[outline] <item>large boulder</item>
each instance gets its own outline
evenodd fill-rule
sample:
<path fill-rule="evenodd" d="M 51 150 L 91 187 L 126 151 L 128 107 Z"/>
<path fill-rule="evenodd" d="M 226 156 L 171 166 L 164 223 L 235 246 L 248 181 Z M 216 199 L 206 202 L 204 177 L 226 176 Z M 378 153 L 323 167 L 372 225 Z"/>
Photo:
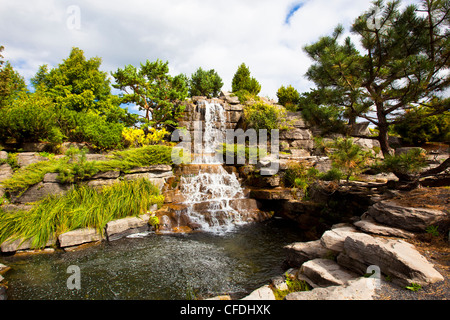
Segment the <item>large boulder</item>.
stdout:
<path fill-rule="evenodd" d="M 369 208 L 367 213 L 377 222 L 390 226 L 403 229 L 410 231 L 417 232 L 425 231 L 428 226 L 433 225 L 442 221 L 449 219 L 448 213 L 439 210 L 424 208 L 406 207 L 393 201 L 385 200 L 387 201 L 382 201 L 375 204 Z"/>
<path fill-rule="evenodd" d="M 425 285 L 444 280 L 441 274 L 435 270 L 433 265 L 429 262 L 416 250 L 414 246 L 402 240 L 391 240 L 372 236 L 362 233 L 355 232 L 347 235 L 344 244 L 344 251 L 339 255 L 337 260 L 339 264 L 355 272 L 365 273 L 368 266 L 378 266 L 383 274 L 391 276 L 394 282 L 403 285 L 408 285 L 414 283 Z"/>

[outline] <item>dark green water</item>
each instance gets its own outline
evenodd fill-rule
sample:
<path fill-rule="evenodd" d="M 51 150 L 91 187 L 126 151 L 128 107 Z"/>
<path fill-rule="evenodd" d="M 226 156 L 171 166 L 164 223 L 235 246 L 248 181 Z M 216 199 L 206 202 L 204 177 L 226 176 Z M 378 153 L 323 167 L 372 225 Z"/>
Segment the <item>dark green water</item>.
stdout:
<path fill-rule="evenodd" d="M 204 298 L 222 294 L 232 294 L 236 297 L 242 297 L 259 287 L 268 283 L 269 278 L 284 273 L 283 264 L 285 257 L 283 246 L 292 242 L 304 240 L 301 233 L 290 222 L 280 219 L 273 219 L 267 222 L 237 227 L 235 231 L 222 235 L 203 233 L 180 235 L 161 235 L 149 234 L 140 238 L 127 238 L 74 252 L 62 252 L 24 257 L 0 257 L 0 262 L 13 268 L 4 276 L 9 284 L 8 299 L 33 300 L 45 299 L 50 300 L 83 299 L 108 300 L 116 299 L 127 300 L 178 300 L 194 298 Z M 72 275 L 66 271 L 71 264 L 80 267 L 81 290 L 68 290 L 67 279 Z"/>

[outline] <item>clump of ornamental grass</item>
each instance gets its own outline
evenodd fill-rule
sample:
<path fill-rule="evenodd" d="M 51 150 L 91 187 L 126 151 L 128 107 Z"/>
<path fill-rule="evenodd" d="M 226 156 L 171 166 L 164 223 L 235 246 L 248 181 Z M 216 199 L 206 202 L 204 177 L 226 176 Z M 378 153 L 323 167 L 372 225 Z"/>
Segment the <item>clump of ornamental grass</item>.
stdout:
<path fill-rule="evenodd" d="M 131 216 L 138 216 L 147 212 L 152 205 L 157 204 L 160 208 L 164 201 L 164 197 L 157 188 L 149 180 L 141 179 L 132 181 L 123 181 L 99 190 L 82 185 L 75 186 L 64 195 L 51 195 L 40 201 L 29 211 L 5 212 L 0 209 L 0 243 L 9 240 L 21 239 L 25 241 L 31 239 L 33 248 L 43 248 L 49 240 L 56 238 L 59 234 L 81 228 L 95 228 L 102 235 L 106 224 L 110 221 Z"/>

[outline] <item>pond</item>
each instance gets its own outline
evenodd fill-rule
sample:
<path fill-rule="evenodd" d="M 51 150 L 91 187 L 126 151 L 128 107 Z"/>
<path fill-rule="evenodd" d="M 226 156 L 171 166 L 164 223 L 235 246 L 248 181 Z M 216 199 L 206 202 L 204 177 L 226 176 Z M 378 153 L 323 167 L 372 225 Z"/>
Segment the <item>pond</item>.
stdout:
<path fill-rule="evenodd" d="M 112 242 L 105 242 L 99 245 L 73 252 L 58 251 L 52 254 L 47 254 L 24 256 L 0 256 L 0 262 L 13 268 L 4 276 L 8 282 L 8 298 L 12 300 L 115 300 L 174 300 L 201 299 L 223 294 L 229 294 L 238 299 L 269 282 L 270 278 L 284 273 L 283 263 L 285 258 L 283 246 L 298 241 L 305 241 L 302 233 L 292 222 L 277 218 L 264 222 L 250 224 L 236 227 L 233 231 L 223 234 L 218 234 L 203 232 L 187 234 L 158 235 L 151 233 L 131 238 L 125 238 Z M 69 266 L 78 266 L 80 271 L 80 289 L 68 289 L 67 282 L 72 273 L 68 273 Z"/>

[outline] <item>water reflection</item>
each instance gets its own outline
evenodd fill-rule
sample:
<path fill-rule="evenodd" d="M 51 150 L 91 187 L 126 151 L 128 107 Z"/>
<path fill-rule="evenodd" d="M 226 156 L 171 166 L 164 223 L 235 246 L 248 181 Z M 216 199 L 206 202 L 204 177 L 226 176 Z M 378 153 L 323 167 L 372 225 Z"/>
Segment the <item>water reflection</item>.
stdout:
<path fill-rule="evenodd" d="M 220 236 L 209 233 L 200 233 L 180 235 L 160 235 L 150 234 L 136 238 L 127 238 L 74 252 L 58 252 L 54 254 L 23 257 L 0 257 L 1 262 L 13 268 L 6 276 L 9 283 L 8 295 L 10 299 L 44 299 L 51 300 L 80 299 L 169 300 L 187 299 L 192 297 L 203 298 L 221 294 L 232 294 L 236 297 L 240 297 L 265 284 L 272 277 L 283 273 L 282 265 L 284 258 L 283 246 L 292 242 L 304 240 L 301 233 L 288 222 L 277 218 L 266 222 L 237 227 L 235 231 Z M 68 290 L 66 283 L 69 276 L 66 269 L 71 265 L 78 265 L 81 271 L 81 290 Z"/>

